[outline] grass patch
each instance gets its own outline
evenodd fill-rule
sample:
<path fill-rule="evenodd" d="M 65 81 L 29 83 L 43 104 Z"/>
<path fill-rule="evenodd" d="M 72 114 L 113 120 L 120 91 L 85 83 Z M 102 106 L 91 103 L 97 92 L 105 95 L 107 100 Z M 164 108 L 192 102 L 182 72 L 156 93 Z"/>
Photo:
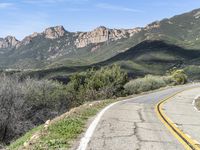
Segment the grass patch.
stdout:
<path fill-rule="evenodd" d="M 16 150 L 21 146 L 29 139 L 30 139 L 33 134 L 38 131 L 42 129 L 43 127 L 43 125 L 41 125 L 39 126 L 35 128 L 34 128 L 18 139 L 9 145 L 11 146 L 7 147 L 11 150 Z"/>
<path fill-rule="evenodd" d="M 87 122 L 89 118 L 97 114 L 97 112 L 109 104 L 115 101 L 116 100 L 103 100 L 105 101 L 96 102 L 92 103 L 92 107 L 88 104 L 83 105 L 77 108 L 75 111 L 64 117 L 52 122 L 49 126 L 45 132 L 43 126 L 40 126 L 30 131 L 13 143 L 7 148 L 9 149 L 16 150 L 21 148 L 22 150 L 24 142 L 29 141 L 29 140 L 34 134 L 35 133 L 39 131 L 42 132 L 41 136 L 27 148 L 35 150 L 46 149 L 52 150 L 57 149 L 63 149 L 61 148 L 67 149 L 71 147 L 72 141 L 76 139 L 84 130 Z"/>

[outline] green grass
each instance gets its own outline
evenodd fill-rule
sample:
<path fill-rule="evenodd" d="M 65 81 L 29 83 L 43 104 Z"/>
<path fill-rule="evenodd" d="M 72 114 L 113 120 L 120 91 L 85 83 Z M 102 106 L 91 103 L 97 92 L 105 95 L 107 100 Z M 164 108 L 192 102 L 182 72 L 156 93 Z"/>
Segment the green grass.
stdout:
<path fill-rule="evenodd" d="M 84 130 L 88 119 L 93 116 L 99 111 L 107 105 L 115 101 L 113 100 L 105 100 L 98 103 L 96 103 L 91 107 L 88 105 L 84 106 L 84 105 L 79 108 L 78 110 L 66 117 L 52 123 L 48 128 L 42 135 L 37 142 L 33 143 L 30 148 L 34 150 L 47 149 L 51 150 L 63 148 L 66 149 L 70 148 L 72 141 L 78 137 Z M 20 149 L 27 140 L 29 140 L 36 131 L 41 131 L 42 133 L 44 129 L 42 125 L 30 131 L 20 138 L 11 144 L 8 148 L 8 149 L 15 150 Z"/>
<path fill-rule="evenodd" d="M 11 150 L 16 150 L 25 143 L 25 140 L 26 142 L 28 138 L 29 140 L 33 134 L 38 131 L 42 129 L 43 127 L 43 125 L 41 125 L 39 126 L 35 128 L 34 128 L 18 139 L 11 144 L 8 148 Z"/>

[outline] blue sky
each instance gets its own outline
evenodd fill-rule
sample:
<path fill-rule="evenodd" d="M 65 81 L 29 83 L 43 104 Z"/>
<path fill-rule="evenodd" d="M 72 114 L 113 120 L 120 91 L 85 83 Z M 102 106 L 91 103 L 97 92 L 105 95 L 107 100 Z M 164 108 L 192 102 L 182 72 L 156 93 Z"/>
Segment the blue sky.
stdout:
<path fill-rule="evenodd" d="M 200 8 L 200 0 L 133 0 L 0 0 L 0 37 L 4 37 L 8 35 L 12 35 L 18 37 L 16 38 L 21 39 L 30 34 L 34 32 L 42 32 L 46 28 L 51 26 L 62 25 L 69 31 L 88 31 L 93 29 L 101 25 L 106 26 L 110 28 L 131 28 L 140 26 L 144 26 L 150 22 L 164 18 L 170 17 L 174 15 L 193 10 L 193 9 Z"/>

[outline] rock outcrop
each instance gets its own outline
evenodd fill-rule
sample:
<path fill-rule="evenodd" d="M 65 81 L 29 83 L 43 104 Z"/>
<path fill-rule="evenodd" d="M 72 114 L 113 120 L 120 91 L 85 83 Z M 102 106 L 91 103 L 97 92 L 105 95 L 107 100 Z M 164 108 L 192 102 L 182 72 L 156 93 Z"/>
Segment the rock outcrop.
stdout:
<path fill-rule="evenodd" d="M 30 43 L 31 43 L 31 42 L 33 39 L 34 38 L 43 34 L 41 33 L 34 32 L 34 33 L 30 35 L 25 37 L 20 43 L 20 44 L 17 45 L 17 48 L 21 46 L 22 45 L 26 45 Z"/>
<path fill-rule="evenodd" d="M 128 38 L 132 36 L 142 30 L 141 28 L 127 29 L 110 29 L 103 26 L 101 26 L 89 32 L 81 32 L 71 33 L 74 39 L 71 44 L 74 44 L 76 48 L 82 48 L 87 46 L 90 44 L 97 44 L 108 41 L 115 41 L 124 38 Z M 40 36 L 44 36 L 45 38 L 54 40 L 69 34 L 70 33 L 66 31 L 63 26 L 54 26 L 56 27 L 51 27 L 44 30 L 44 32 L 40 33 L 38 33 L 36 32 L 30 35 L 25 37 L 22 41 L 18 41 L 15 37 L 9 36 L 5 38 L 0 39 L 0 48 L 16 47 L 17 48 L 21 46 L 29 44 L 33 39 L 34 38 Z"/>
<path fill-rule="evenodd" d="M 78 36 L 75 42 L 76 47 L 78 48 L 82 48 L 88 46 L 90 44 L 96 44 L 108 41 L 115 41 L 123 38 L 127 38 L 132 36 L 136 33 L 142 30 L 140 29 L 142 28 L 128 29 L 110 29 L 103 26 L 101 26 L 97 28 L 90 32 L 81 32 Z"/>
<path fill-rule="evenodd" d="M 64 36 L 66 31 L 63 26 L 57 26 L 55 27 L 51 27 L 46 29 L 43 33 L 44 34 L 46 38 L 50 39 L 54 39 Z"/>
<path fill-rule="evenodd" d="M 11 48 L 16 46 L 19 42 L 15 37 L 11 36 L 7 36 L 6 38 L 0 38 L 0 48 Z"/>
<path fill-rule="evenodd" d="M 160 21 L 156 21 L 152 23 L 147 25 L 144 29 L 144 30 L 148 30 L 155 29 L 160 27 Z"/>

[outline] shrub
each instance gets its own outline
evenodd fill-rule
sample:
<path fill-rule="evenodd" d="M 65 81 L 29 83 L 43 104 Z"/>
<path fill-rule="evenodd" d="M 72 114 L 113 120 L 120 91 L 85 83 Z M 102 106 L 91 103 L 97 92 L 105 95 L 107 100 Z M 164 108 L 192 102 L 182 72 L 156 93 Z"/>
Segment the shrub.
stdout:
<path fill-rule="evenodd" d="M 179 69 L 181 70 L 176 70 L 171 73 L 171 75 L 173 79 L 174 80 L 176 85 L 183 84 L 185 84 L 187 81 L 187 76 L 184 71 L 185 70 Z"/>
<path fill-rule="evenodd" d="M 99 99 L 109 98 L 115 96 L 121 95 L 123 91 L 123 86 L 127 81 L 127 74 L 121 71 L 120 67 L 116 65 L 112 65 L 114 66 L 107 67 L 103 67 L 99 70 L 95 70 L 94 68 L 82 73 L 78 73 L 71 76 L 71 80 L 68 85 L 68 89 L 70 93 L 74 93 L 75 99 L 76 99 L 78 104 L 80 104 L 84 102 L 85 101 L 89 101 Z"/>
<path fill-rule="evenodd" d="M 164 77 L 148 75 L 143 78 L 139 78 L 134 80 L 129 81 L 124 87 L 127 94 L 135 94 L 143 92 L 152 90 L 157 89 L 161 87 L 163 87 L 171 83 L 172 82 L 171 78 L 166 76 Z"/>
<path fill-rule="evenodd" d="M 50 108 L 60 109 L 62 101 L 67 101 L 70 99 L 67 99 L 68 94 L 66 88 L 61 84 L 57 82 L 49 80 L 40 80 L 26 79 L 22 84 L 21 82 L 24 92 L 24 97 L 27 103 L 33 107 L 34 106 L 41 106 L 45 107 Z"/>
<path fill-rule="evenodd" d="M 56 82 L 45 80 L 38 80 L 28 79 L 21 81 L 16 77 L 8 77 L 2 74 L 0 77 L 0 135 L 0 141 L 7 142 L 20 135 L 32 128 L 36 125 L 38 125 L 53 117 L 66 111 L 73 106 L 72 102 L 68 98 L 68 94 L 66 88 L 62 85 Z"/>

